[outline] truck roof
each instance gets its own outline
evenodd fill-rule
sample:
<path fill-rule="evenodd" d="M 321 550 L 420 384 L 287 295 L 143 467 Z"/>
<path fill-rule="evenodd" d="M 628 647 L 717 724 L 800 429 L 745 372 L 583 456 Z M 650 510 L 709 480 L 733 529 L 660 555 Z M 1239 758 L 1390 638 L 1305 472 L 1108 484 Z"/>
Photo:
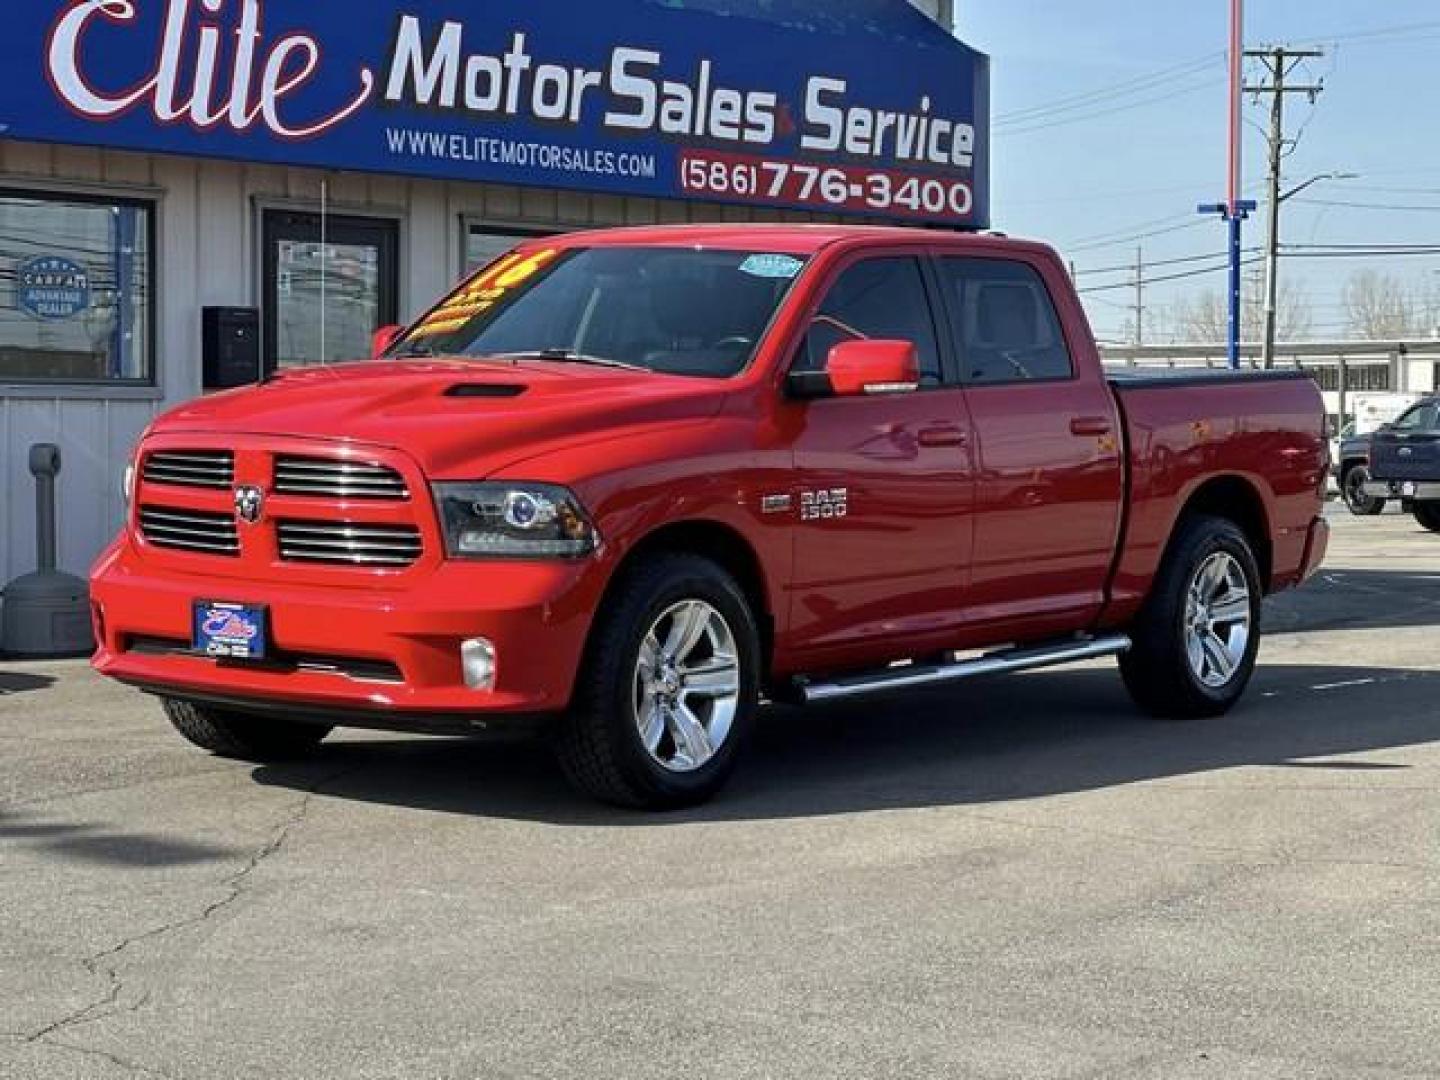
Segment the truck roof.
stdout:
<path fill-rule="evenodd" d="M 763 250 L 796 255 L 812 255 L 835 244 L 872 244 L 878 246 L 921 241 L 927 244 L 967 250 L 1027 250 L 1051 253 L 1049 246 L 994 234 L 883 226 L 793 223 L 727 223 L 629 227 L 575 232 L 533 239 L 522 246 L 530 250 L 537 247 L 642 246 L 667 247 L 701 246 L 724 249 Z"/>

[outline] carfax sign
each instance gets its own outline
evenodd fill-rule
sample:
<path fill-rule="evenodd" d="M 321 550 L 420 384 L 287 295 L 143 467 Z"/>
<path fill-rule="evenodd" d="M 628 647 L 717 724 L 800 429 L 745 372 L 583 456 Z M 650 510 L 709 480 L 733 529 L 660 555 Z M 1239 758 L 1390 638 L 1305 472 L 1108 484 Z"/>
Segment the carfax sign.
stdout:
<path fill-rule="evenodd" d="M 15 282 L 19 307 L 37 318 L 52 320 L 60 320 L 72 318 L 88 309 L 91 303 L 91 288 L 89 274 L 85 267 L 71 259 L 59 256 L 39 256 L 20 263 L 15 270 Z"/>
<path fill-rule="evenodd" d="M 921 219 L 974 228 L 988 226 L 988 59 L 954 40 L 901 0 L 814 0 L 503 0 L 29 0 L 11 5 L 0 47 L 7 79 L 0 93 L 0 133 L 7 137 L 429 177 L 758 204 Z"/>

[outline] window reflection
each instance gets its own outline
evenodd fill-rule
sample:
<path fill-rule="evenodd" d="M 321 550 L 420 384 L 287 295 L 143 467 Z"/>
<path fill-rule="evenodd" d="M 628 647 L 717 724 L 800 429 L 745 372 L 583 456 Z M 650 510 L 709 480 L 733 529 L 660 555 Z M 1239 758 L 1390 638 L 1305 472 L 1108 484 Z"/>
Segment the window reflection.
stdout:
<path fill-rule="evenodd" d="M 153 375 L 151 337 L 153 303 L 151 273 L 152 210 L 144 204 L 0 191 L 0 382 L 147 382 Z"/>

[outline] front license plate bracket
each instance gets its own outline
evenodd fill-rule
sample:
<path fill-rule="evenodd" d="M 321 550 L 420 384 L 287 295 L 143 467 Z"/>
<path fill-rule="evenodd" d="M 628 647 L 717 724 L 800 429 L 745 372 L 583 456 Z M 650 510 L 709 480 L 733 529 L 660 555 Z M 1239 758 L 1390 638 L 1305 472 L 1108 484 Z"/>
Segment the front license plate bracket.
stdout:
<path fill-rule="evenodd" d="M 222 601 L 196 601 L 193 609 L 192 646 L 197 654 L 218 659 L 243 660 L 263 660 L 266 654 L 268 613 L 266 606 Z"/>

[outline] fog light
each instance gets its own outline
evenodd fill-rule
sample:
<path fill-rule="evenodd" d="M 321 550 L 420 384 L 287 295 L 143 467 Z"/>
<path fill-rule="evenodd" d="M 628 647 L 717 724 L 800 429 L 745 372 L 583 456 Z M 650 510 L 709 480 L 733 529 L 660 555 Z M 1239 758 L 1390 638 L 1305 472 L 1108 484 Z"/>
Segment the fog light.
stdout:
<path fill-rule="evenodd" d="M 488 640 L 481 637 L 464 641 L 461 646 L 461 655 L 463 676 L 466 686 L 473 690 L 493 690 L 495 684 L 496 664 L 496 655 L 494 645 Z"/>

